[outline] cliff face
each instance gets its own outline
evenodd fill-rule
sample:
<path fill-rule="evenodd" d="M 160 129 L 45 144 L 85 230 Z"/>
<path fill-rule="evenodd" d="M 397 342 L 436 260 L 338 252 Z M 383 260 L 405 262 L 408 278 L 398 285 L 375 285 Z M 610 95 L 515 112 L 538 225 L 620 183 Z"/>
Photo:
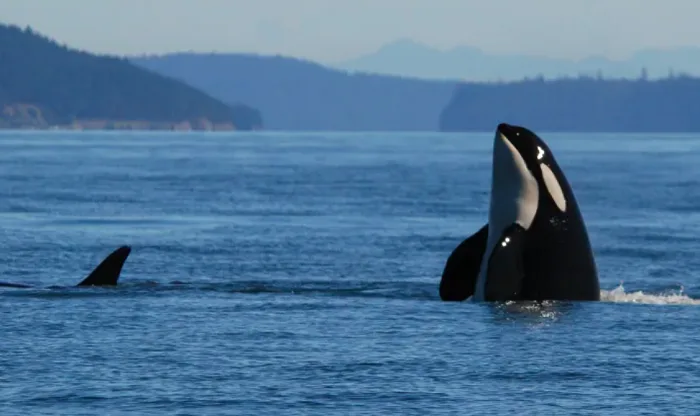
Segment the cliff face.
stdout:
<path fill-rule="evenodd" d="M 13 26 L 0 25 L 0 128 L 97 128 L 225 130 L 262 128 L 262 118 L 259 111 L 243 104 L 228 105 L 184 83 L 136 66 L 124 59 L 95 55 L 67 48 L 27 28 L 23 30 Z"/>
<path fill-rule="evenodd" d="M 593 78 L 563 79 L 547 81 L 542 79 L 500 84 L 461 84 L 456 88 L 452 98 L 440 115 L 440 131 L 492 131 L 498 123 L 505 122 L 524 125 L 535 130 L 546 131 L 591 132 L 700 132 L 700 107 L 696 104 L 700 98 L 700 79 L 682 76 L 656 80 L 605 80 Z"/>

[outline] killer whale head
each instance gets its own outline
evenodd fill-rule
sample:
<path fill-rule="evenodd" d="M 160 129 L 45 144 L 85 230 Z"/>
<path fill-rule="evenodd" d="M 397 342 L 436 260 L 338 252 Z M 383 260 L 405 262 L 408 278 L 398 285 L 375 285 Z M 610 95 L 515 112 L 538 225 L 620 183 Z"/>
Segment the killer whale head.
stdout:
<path fill-rule="evenodd" d="M 572 194 L 570 187 L 549 146 L 536 134 L 525 127 L 502 123 L 497 126 L 494 139 L 490 206 L 489 211 L 489 224 L 500 232 L 506 226 L 516 223 L 525 229 L 529 229 L 542 203 L 563 213 L 567 211 Z"/>

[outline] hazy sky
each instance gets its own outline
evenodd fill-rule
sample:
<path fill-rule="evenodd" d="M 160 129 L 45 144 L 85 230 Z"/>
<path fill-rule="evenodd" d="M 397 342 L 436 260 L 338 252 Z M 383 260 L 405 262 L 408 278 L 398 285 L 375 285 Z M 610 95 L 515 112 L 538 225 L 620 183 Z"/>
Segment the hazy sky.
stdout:
<path fill-rule="evenodd" d="M 323 62 L 338 61 L 372 51 L 384 44 L 400 38 L 409 38 L 440 48 L 467 45 L 476 46 L 490 52 L 523 53 L 575 58 L 597 54 L 613 58 L 625 56 L 635 50 L 647 47 L 700 46 L 700 0 L 0 0 L 0 22 L 28 25 L 68 45 L 91 51 L 121 54 L 158 53 L 188 50 L 201 51 L 276 53 L 310 58 Z"/>

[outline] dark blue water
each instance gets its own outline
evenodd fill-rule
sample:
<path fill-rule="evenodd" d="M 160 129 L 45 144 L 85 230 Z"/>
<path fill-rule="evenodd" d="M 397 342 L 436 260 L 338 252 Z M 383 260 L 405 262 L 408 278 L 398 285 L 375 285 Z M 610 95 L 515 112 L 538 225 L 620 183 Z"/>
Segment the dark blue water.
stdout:
<path fill-rule="evenodd" d="M 0 135 L 0 280 L 40 285 L 38 289 L 0 289 L 0 413 L 4 415 L 345 415 L 512 414 L 697 415 L 700 411 L 699 305 L 700 293 L 700 136 L 543 135 L 570 179 L 588 226 L 601 276 L 604 302 L 533 307 L 439 302 L 437 287 L 444 263 L 452 248 L 487 221 L 492 135 L 282 134 L 7 133 Z M 43 287 L 76 284 L 110 251 L 123 243 L 134 246 L 117 289 L 47 289 Z"/>

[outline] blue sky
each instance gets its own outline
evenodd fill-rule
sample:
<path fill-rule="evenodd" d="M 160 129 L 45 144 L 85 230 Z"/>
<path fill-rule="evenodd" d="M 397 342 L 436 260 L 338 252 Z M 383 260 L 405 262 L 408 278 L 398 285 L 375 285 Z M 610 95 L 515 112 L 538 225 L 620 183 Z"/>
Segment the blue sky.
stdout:
<path fill-rule="evenodd" d="M 122 54 L 158 53 L 188 50 L 201 51 L 275 53 L 309 58 L 322 62 L 340 61 L 370 52 L 387 43 L 400 38 L 409 38 L 439 48 L 468 45 L 497 53 L 521 53 L 570 58 L 579 58 L 596 54 L 621 59 L 637 49 L 700 45 L 700 0 L 195 0 L 0 0 L 0 22 L 28 25 L 64 43 L 89 51 Z"/>

